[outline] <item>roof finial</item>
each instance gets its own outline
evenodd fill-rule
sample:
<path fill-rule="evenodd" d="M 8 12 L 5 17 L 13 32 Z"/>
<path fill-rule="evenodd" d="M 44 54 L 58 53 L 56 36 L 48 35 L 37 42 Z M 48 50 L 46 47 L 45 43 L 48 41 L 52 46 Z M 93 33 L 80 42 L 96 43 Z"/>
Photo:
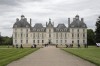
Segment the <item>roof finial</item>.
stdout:
<path fill-rule="evenodd" d="M 51 19 L 49 17 L 49 22 L 51 22 Z"/>
<path fill-rule="evenodd" d="M 21 19 L 24 19 L 26 17 L 23 15 L 21 15 Z"/>

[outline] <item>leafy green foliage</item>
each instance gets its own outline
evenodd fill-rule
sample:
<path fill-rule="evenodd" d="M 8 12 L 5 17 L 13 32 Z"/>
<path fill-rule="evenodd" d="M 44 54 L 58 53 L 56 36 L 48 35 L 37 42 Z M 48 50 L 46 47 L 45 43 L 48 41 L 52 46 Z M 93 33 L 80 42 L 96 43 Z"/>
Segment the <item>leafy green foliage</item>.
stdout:
<path fill-rule="evenodd" d="M 96 65 L 100 66 L 100 48 L 93 47 L 91 48 L 87 48 L 89 49 L 83 48 L 78 49 L 80 48 L 65 48 L 62 50 L 64 50 L 70 53 L 80 57 L 91 62 L 96 64 Z"/>
<path fill-rule="evenodd" d="M 8 48 L 10 49 L 6 48 L 0 48 L 0 66 L 5 66 L 9 63 L 13 61 L 23 57 L 31 53 L 36 50 L 38 49 L 36 48 L 37 49 L 33 48 L 35 49 L 31 48 L 22 48 L 24 49 L 17 48 L 19 49 L 13 48 Z"/>
<path fill-rule="evenodd" d="M 87 29 L 87 44 L 90 45 L 95 45 L 95 35 L 92 29 Z"/>
<path fill-rule="evenodd" d="M 13 37 L 6 37 L 8 36 L 4 37 L 2 37 L 4 36 L 0 37 L 1 40 L 0 41 L 1 42 L 0 45 L 12 45 L 12 41 L 13 43 L 12 38 Z"/>
<path fill-rule="evenodd" d="M 95 39 L 96 43 L 100 43 L 100 15 L 97 20 L 96 25 L 95 35 Z"/>

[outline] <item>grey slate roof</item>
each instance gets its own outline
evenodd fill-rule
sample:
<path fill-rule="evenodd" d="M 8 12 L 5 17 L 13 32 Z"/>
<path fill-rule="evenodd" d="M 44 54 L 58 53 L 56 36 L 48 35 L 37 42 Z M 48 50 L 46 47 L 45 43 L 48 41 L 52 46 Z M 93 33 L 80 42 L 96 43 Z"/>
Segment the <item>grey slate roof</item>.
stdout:
<path fill-rule="evenodd" d="M 43 25 L 40 23 L 36 23 L 32 29 L 32 32 L 45 32 L 46 30 L 45 26 L 44 28 Z"/>
<path fill-rule="evenodd" d="M 30 28 L 31 26 L 27 21 L 27 19 L 26 18 L 19 20 L 17 18 L 17 20 L 13 26 L 13 28 L 17 28 L 15 27 L 20 28 L 24 28 L 22 27 L 26 28 L 24 27 Z M 23 17 L 25 16 L 23 15 L 22 15 Z"/>
<path fill-rule="evenodd" d="M 80 20 L 76 18 L 69 26 L 68 28 L 64 25 L 66 24 L 58 24 L 58 26 L 57 27 L 53 27 L 55 26 L 51 23 L 51 19 L 49 19 L 49 21 L 48 26 L 46 23 L 46 27 L 42 27 L 44 26 L 40 23 L 36 23 L 33 28 L 32 26 L 31 28 L 31 26 L 27 21 L 27 19 L 23 16 L 25 15 L 21 15 L 21 20 L 17 19 L 14 25 L 13 24 L 13 28 L 17 28 L 15 27 L 20 28 L 26 28 L 26 27 L 31 29 L 32 32 L 46 32 L 46 28 L 48 27 L 52 27 L 54 30 L 54 32 L 68 32 L 69 30 L 69 28 L 87 28 L 86 24 L 81 20 L 80 22 Z M 79 17 L 77 14 L 76 17 Z"/>
<path fill-rule="evenodd" d="M 40 23 L 36 23 L 34 26 L 34 28 L 39 29 L 43 28 L 43 25 Z"/>
<path fill-rule="evenodd" d="M 57 28 L 59 29 L 63 29 L 66 28 L 65 24 L 58 24 Z"/>
<path fill-rule="evenodd" d="M 58 24 L 58 26 L 54 28 L 55 33 L 56 32 L 60 32 L 58 31 L 62 32 L 60 31 L 64 32 L 67 32 L 67 26 L 66 28 L 65 24 Z"/>
<path fill-rule="evenodd" d="M 79 20 L 75 20 L 70 24 L 70 28 L 87 28 L 86 24 L 83 22 Z"/>

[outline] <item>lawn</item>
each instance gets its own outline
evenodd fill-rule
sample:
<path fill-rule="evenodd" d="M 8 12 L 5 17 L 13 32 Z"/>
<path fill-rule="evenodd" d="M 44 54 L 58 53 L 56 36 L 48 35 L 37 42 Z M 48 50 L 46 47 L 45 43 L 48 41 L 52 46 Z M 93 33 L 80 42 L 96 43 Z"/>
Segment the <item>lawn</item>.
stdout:
<path fill-rule="evenodd" d="M 100 46 L 99 48 L 95 47 L 91 47 L 87 48 L 64 48 L 62 49 L 70 53 L 80 57 L 93 63 L 97 65 L 98 66 L 100 66 Z"/>
<path fill-rule="evenodd" d="M 15 48 L 0 48 L 0 66 L 5 66 L 11 62 L 13 61 L 21 58 L 37 50 L 39 48 L 34 49 L 36 48 L 22 48 L 24 49 L 18 48 L 19 49 Z"/>

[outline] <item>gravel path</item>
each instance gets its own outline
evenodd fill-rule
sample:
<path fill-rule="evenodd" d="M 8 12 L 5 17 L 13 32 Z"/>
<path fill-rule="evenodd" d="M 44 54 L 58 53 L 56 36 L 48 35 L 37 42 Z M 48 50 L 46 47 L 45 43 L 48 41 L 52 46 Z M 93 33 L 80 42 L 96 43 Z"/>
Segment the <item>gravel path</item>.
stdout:
<path fill-rule="evenodd" d="M 50 47 L 40 48 L 42 49 L 35 51 L 37 52 L 33 52 L 33 53 L 29 55 L 24 57 L 25 58 L 20 59 L 9 64 L 6 66 L 95 66 L 95 65 L 78 57 L 77 57 L 66 52 L 59 49 L 60 48 L 54 48 L 56 47 L 48 46 Z"/>

